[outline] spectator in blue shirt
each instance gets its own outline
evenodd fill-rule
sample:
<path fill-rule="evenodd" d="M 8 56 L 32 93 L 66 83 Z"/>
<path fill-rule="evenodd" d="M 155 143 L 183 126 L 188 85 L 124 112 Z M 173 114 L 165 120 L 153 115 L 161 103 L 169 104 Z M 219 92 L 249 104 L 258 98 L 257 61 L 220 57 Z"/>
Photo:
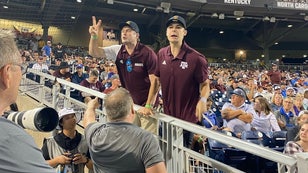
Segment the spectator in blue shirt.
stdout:
<path fill-rule="evenodd" d="M 47 44 L 41 49 L 42 53 L 42 55 L 46 55 L 47 57 L 47 61 L 46 61 L 48 65 L 50 65 L 50 61 L 52 49 L 51 45 L 52 47 L 52 45 L 51 41 L 47 41 Z"/>
<path fill-rule="evenodd" d="M 42 55 L 45 55 L 49 57 L 51 56 L 52 47 L 51 49 L 52 44 L 51 41 L 47 41 L 47 43 L 42 49 Z"/>
<path fill-rule="evenodd" d="M 280 125 L 281 130 L 287 130 L 287 128 L 291 128 L 295 126 L 295 122 L 296 118 L 291 110 L 292 110 L 293 106 L 293 99 L 291 97 L 287 97 L 283 99 L 283 103 L 281 107 L 276 111 L 274 113 L 276 117 L 279 127 Z"/>
<path fill-rule="evenodd" d="M 78 64 L 76 67 L 76 71 L 72 76 L 72 82 L 76 84 L 80 84 L 81 82 L 82 81 L 88 78 L 89 76 L 88 74 L 83 72 L 83 66 L 84 68 L 83 64 Z M 80 91 L 76 90 L 72 90 L 74 91 L 71 91 L 71 97 L 76 99 L 80 101 L 83 101 L 82 98 Z"/>
<path fill-rule="evenodd" d="M 83 66 L 84 68 L 83 64 L 78 64 L 76 67 L 76 71 L 72 76 L 72 81 L 73 83 L 80 84 L 81 82 L 82 81 L 90 76 L 88 74 L 83 72 Z"/>
<path fill-rule="evenodd" d="M 207 108 L 207 111 L 203 113 L 203 116 L 201 122 L 200 122 L 202 126 L 204 126 L 206 128 L 210 128 L 214 130 L 217 130 L 219 127 L 219 123 L 218 119 L 216 115 L 211 108 L 213 103 L 212 104 L 212 100 L 209 99 L 206 104 Z"/>

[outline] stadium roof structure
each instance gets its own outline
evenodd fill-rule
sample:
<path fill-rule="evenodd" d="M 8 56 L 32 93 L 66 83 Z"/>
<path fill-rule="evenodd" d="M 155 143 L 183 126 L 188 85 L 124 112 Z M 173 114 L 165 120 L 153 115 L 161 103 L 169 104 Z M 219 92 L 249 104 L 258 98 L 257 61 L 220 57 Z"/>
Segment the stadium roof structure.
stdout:
<path fill-rule="evenodd" d="M 306 49 L 308 41 L 308 22 L 308 2 L 299 3 L 298 0 L 290 0 L 286 3 L 285 0 L 38 0 L 0 0 L 0 18 L 27 21 L 39 23 L 43 25 L 50 25 L 68 29 L 74 27 L 78 21 L 90 21 L 92 15 L 100 19 L 111 28 L 116 28 L 118 23 L 128 20 L 133 20 L 147 29 L 156 28 L 164 28 L 166 20 L 173 15 L 180 15 L 186 19 L 188 27 L 193 31 L 205 31 L 211 33 L 220 31 L 234 33 L 244 36 L 246 40 L 253 42 L 260 48 L 275 46 L 279 42 L 285 42 L 284 46 L 289 48 L 293 46 L 297 48 Z M 284 45 L 280 44 L 277 48 Z"/>

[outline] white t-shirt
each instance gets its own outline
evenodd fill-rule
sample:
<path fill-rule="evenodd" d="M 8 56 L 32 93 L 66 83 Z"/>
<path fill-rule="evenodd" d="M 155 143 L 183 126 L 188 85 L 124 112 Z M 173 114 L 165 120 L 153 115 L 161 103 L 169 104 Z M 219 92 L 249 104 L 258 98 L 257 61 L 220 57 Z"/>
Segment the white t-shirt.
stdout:
<path fill-rule="evenodd" d="M 37 63 L 35 63 L 32 67 L 32 69 L 43 71 L 43 70 L 47 70 L 48 72 L 49 69 L 47 65 L 48 64 L 41 64 L 41 65 Z"/>
<path fill-rule="evenodd" d="M 110 60 L 114 62 L 115 62 L 116 59 L 119 51 L 120 50 L 122 45 L 113 45 L 111 46 L 105 47 L 101 47 L 99 48 L 103 49 L 108 60 Z"/>

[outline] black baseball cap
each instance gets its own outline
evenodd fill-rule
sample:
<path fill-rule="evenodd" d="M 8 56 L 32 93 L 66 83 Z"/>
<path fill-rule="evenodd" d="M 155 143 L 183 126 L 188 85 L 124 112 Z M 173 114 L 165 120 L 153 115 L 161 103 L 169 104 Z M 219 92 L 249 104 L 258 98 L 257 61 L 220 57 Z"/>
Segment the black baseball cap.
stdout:
<path fill-rule="evenodd" d="M 67 62 L 63 61 L 62 61 L 59 66 L 58 68 L 60 69 L 69 68 L 70 66 Z"/>
<path fill-rule="evenodd" d="M 137 24 L 135 22 L 131 21 L 127 21 L 123 23 L 121 23 L 120 22 L 119 27 L 121 31 L 123 27 L 127 26 L 134 30 L 135 32 L 139 33 L 139 28 Z"/>
<path fill-rule="evenodd" d="M 176 15 L 174 16 L 169 19 L 168 20 L 166 24 L 166 28 L 167 27 L 172 23 L 177 23 L 181 24 L 186 30 L 186 23 L 184 18 L 180 16 Z"/>

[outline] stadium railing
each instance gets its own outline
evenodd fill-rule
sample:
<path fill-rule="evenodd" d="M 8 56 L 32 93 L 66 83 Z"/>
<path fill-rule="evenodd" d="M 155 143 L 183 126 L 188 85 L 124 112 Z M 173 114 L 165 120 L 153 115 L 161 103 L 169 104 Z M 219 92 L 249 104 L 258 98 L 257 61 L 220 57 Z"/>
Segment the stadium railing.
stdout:
<path fill-rule="evenodd" d="M 168 172 L 172 173 L 215 172 L 231 172 L 237 173 L 242 171 L 203 155 L 183 146 L 183 138 L 182 131 L 185 130 L 210 138 L 238 149 L 249 153 L 272 161 L 277 163 L 277 172 L 292 172 L 297 169 L 299 173 L 304 173 L 307 169 L 308 154 L 306 153 L 301 154 L 296 158 L 294 158 L 268 148 L 244 141 L 240 139 L 211 130 L 202 127 L 173 117 L 162 113 L 158 113 L 154 116 L 157 118 L 157 139 L 158 139 L 166 161 Z M 28 73 L 31 73 L 41 77 L 39 82 L 29 79 L 24 74 L 20 87 L 20 94 L 25 94 L 40 102 L 42 105 L 52 107 L 58 110 L 64 107 L 73 107 L 77 113 L 83 114 L 86 107 L 85 103 L 75 99 L 70 96 L 71 90 L 76 90 L 89 93 L 103 99 L 105 95 L 104 94 L 81 86 L 32 69 L 28 69 Z M 102 109 L 97 109 L 97 120 L 101 122 L 105 122 L 106 118 Z M 134 109 L 139 110 L 140 106 L 134 104 Z"/>

